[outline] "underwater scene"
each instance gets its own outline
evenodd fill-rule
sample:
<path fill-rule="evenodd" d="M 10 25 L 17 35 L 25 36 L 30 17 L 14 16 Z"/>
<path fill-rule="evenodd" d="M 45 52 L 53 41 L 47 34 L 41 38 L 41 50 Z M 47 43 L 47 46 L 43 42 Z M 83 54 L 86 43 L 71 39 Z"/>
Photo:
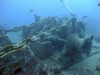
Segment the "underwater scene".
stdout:
<path fill-rule="evenodd" d="M 0 75 L 100 75 L 100 0 L 0 0 Z"/>

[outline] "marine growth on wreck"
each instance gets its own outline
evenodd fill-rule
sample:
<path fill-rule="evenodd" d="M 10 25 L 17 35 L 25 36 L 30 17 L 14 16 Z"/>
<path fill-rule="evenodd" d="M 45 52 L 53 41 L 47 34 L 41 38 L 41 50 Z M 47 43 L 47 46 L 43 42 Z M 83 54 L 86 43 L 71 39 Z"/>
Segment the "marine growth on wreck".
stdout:
<path fill-rule="evenodd" d="M 33 16 L 35 20 L 33 20 L 35 21 L 26 25 L 16 26 L 15 26 L 10 29 L 6 29 L 0 28 L 0 75 L 100 75 L 100 57 L 98 57 L 100 53 L 100 36 L 95 38 L 94 39 L 94 35 L 86 33 L 86 23 L 78 18 L 76 14 L 69 8 L 68 3 L 70 3 L 66 0 L 59 0 L 60 3 L 64 6 L 66 10 L 68 10 L 71 16 L 70 18 L 65 16 L 66 17 L 52 16 L 50 15 L 44 18 L 41 18 L 41 15 L 34 14 Z M 16 33 L 20 32 L 21 30 L 20 37 L 23 39 L 19 42 L 12 42 L 9 38 L 10 34 L 9 36 L 8 33 Z M 30 9 L 29 14 L 32 14 L 35 10 L 33 12 L 33 7 L 32 9 Z M 86 18 L 88 16 L 84 16 L 82 19 Z M 97 64 L 92 64 L 92 63 L 96 63 Z"/>

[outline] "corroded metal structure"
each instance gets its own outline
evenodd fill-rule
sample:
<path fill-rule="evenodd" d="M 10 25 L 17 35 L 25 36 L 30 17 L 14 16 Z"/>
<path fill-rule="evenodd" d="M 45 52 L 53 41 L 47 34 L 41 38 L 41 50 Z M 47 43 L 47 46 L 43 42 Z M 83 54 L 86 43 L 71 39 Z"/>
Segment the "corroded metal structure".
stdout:
<path fill-rule="evenodd" d="M 0 44 L 0 75 L 22 75 L 20 74 L 26 75 L 30 74 L 31 75 L 50 75 L 49 72 L 52 75 L 57 74 L 57 72 L 61 73 L 62 70 L 65 69 L 69 68 L 71 65 L 89 56 L 89 55 L 91 51 L 92 41 L 92 37 L 85 38 L 85 26 L 83 22 L 82 21 L 78 21 L 77 18 L 73 18 L 69 19 L 68 18 L 50 17 L 50 16 L 41 20 L 40 19 L 39 17 L 34 17 L 37 18 L 36 22 L 32 23 L 33 24 L 26 25 L 19 27 L 14 27 L 13 29 L 9 30 L 0 30 L 0 31 L 2 35 L 4 31 L 5 33 L 3 34 L 5 34 L 12 31 L 15 32 L 22 30 L 22 38 L 24 39 L 21 43 L 13 44 L 12 43 L 5 45 Z M 45 66 L 41 61 L 42 60 L 48 61 L 47 59 L 51 59 L 53 61 L 57 64 L 58 64 L 58 67 L 48 68 L 47 67 L 49 66 Z M 57 56 L 56 53 L 57 52 L 58 52 L 60 57 L 57 57 L 57 59 L 53 58 L 53 56 Z M 4 37 L 2 39 L 3 40 L 2 43 L 7 39 L 8 38 Z M 42 59 L 40 60 L 38 59 Z M 51 61 L 50 63 L 52 63 Z M 1 36 L 0 38 L 1 39 Z"/>

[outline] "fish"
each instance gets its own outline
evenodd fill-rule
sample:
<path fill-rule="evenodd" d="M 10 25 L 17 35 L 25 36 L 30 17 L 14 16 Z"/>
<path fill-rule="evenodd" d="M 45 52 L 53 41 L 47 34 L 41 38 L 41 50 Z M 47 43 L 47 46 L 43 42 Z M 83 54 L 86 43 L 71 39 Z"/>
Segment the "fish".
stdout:
<path fill-rule="evenodd" d="M 87 16 L 83 16 L 82 19 L 89 17 Z"/>
<path fill-rule="evenodd" d="M 98 6 L 100 6 L 100 3 L 98 3 Z"/>
<path fill-rule="evenodd" d="M 30 12 L 31 14 L 33 11 L 33 9 L 31 9 Z"/>

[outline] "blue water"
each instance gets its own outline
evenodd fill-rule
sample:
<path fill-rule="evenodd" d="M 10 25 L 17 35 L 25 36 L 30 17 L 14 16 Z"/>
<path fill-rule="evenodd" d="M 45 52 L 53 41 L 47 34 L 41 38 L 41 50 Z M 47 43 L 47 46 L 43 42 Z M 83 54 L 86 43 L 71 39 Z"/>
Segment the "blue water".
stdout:
<path fill-rule="evenodd" d="M 41 18 L 41 19 L 49 16 L 55 16 L 62 17 L 66 16 L 66 17 L 70 18 L 72 17 L 68 10 L 66 8 L 60 1 L 61 0 L 0 0 L 0 25 L 4 25 L 8 28 L 11 28 L 16 26 L 20 26 L 33 23 L 34 21 L 34 17 L 33 15 L 35 14 L 42 17 Z M 82 22 L 87 23 L 86 28 L 86 33 L 88 33 L 93 34 L 97 36 L 100 35 L 100 6 L 98 6 L 98 3 L 100 3 L 100 0 L 68 0 L 69 3 L 68 6 L 74 13 L 75 14 L 76 14 L 78 19 L 84 21 Z M 87 18 L 83 19 L 81 18 L 84 16 L 88 16 Z M 33 10 L 33 12 L 30 12 L 30 10 Z"/>

